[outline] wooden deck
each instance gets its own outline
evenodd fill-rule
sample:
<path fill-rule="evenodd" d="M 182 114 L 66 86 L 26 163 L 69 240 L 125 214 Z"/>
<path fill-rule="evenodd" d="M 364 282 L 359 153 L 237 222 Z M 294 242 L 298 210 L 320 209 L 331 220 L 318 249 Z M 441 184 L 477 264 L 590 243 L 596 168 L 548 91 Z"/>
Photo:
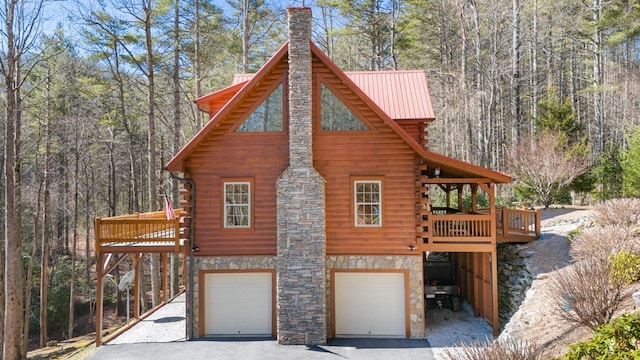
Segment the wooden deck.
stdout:
<path fill-rule="evenodd" d="M 102 330 L 104 280 L 106 275 L 115 269 L 124 259 L 129 258 L 133 264 L 135 277 L 133 283 L 134 303 L 133 314 L 134 322 L 141 318 L 140 310 L 140 301 L 142 294 L 140 277 L 143 260 L 143 256 L 155 253 L 161 256 L 161 267 L 160 274 L 162 281 L 162 303 L 166 303 L 168 299 L 168 261 L 169 253 L 182 253 L 186 257 L 184 238 L 189 233 L 181 230 L 186 225 L 181 222 L 182 209 L 175 209 L 172 218 L 167 221 L 165 211 L 142 213 L 104 218 L 96 218 L 95 225 L 95 249 L 97 257 L 96 271 L 97 275 L 96 294 L 96 346 L 100 346 L 102 342 L 103 328 Z M 184 261 L 185 268 L 182 273 L 186 276 L 186 261 Z"/>
<path fill-rule="evenodd" d="M 96 228 L 95 245 L 96 253 L 104 252 L 108 253 L 147 252 L 180 252 L 184 243 L 181 239 L 181 230 L 180 215 L 183 209 L 175 209 L 173 219 L 166 220 L 164 211 L 142 213 L 104 218 L 96 218 Z"/>
<path fill-rule="evenodd" d="M 499 208 L 492 211 L 488 209 L 470 213 L 457 212 L 456 209 L 444 208 L 433 208 L 426 222 L 426 231 L 423 238 L 423 251 L 488 252 L 495 248 L 496 242 L 511 242 L 518 243 L 527 242 L 537 239 L 540 235 L 540 210 L 526 210 Z"/>

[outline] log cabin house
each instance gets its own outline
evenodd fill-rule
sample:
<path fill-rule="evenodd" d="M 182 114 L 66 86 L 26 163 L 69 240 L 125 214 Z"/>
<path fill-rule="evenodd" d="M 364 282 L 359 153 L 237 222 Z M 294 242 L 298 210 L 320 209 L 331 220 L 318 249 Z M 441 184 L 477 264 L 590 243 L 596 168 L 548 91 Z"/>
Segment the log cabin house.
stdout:
<path fill-rule="evenodd" d="M 427 129 L 434 116 L 424 71 L 343 72 L 311 40 L 311 13 L 309 8 L 289 8 L 289 41 L 255 74 L 236 75 L 231 86 L 195 100 L 199 107 L 209 113 L 211 120 L 165 167 L 183 182 L 184 231 L 188 246 L 180 239 L 177 219 L 172 221 L 173 251 L 183 252 L 188 258 L 187 284 L 187 333 L 189 338 L 220 336 L 268 336 L 283 344 L 321 344 L 334 337 L 378 337 L 425 338 L 425 309 L 423 262 L 428 251 L 456 253 L 463 298 L 473 306 L 476 315 L 486 318 L 498 333 L 496 242 L 527 242 L 539 236 L 539 212 L 496 208 L 495 184 L 510 183 L 510 176 L 432 152 L 427 149 Z M 97 230 L 99 265 L 104 262 L 104 253 L 123 251 L 110 237 L 101 238 Z M 478 207 L 479 193 L 487 199 L 488 206 Z M 432 205 L 437 192 L 444 203 L 439 206 Z M 463 207 L 463 194 L 469 194 L 470 206 Z M 106 262 L 99 276 L 106 274 Z"/>

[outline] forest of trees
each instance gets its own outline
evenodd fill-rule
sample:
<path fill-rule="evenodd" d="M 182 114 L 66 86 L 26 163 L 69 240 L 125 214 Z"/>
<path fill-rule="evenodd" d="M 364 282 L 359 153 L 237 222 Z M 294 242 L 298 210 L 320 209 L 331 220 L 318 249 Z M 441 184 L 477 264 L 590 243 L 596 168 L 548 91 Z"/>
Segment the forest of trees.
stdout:
<path fill-rule="evenodd" d="M 160 210 L 164 191 L 169 194 L 174 204 L 178 202 L 177 188 L 161 168 L 209 119 L 194 106 L 193 99 L 229 85 L 233 73 L 254 72 L 286 41 L 286 6 L 311 6 L 314 18 L 314 41 L 344 70 L 424 69 L 429 83 L 436 119 L 430 128 L 430 150 L 508 173 L 516 170 L 513 157 L 521 147 L 545 160 L 544 150 L 536 146 L 540 135 L 552 130 L 567 152 L 580 153 L 588 162 L 588 171 L 572 180 L 571 186 L 586 202 L 640 194 L 640 132 L 640 0 L 313 0 L 292 1 L 262 0 L 117 0 L 85 1 L 5 0 L 0 8 L 0 63 L 2 102 L 0 182 L 1 238 L 0 335 L 3 359 L 21 359 L 30 346 L 45 345 L 51 333 L 58 338 L 74 336 L 76 304 L 92 304 L 95 282 L 92 231 L 95 217 Z M 517 189 L 517 182 L 500 190 L 501 203 L 533 195 L 527 188 Z"/>

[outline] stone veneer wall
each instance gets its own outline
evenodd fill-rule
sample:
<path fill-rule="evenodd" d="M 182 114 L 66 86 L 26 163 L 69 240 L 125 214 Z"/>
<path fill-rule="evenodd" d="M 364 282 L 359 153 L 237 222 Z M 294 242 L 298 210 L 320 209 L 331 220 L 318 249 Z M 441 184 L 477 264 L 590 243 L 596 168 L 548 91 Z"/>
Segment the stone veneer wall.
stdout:
<path fill-rule="evenodd" d="M 201 319 L 199 315 L 199 305 L 200 293 L 199 274 L 201 270 L 253 270 L 276 269 L 276 257 L 272 256 L 233 256 L 229 257 L 194 257 L 194 276 L 192 280 L 194 284 L 193 305 L 193 334 L 194 338 L 199 337 L 199 324 Z"/>
<path fill-rule="evenodd" d="M 313 168 L 312 125 L 312 63 L 310 42 L 311 38 L 311 10 L 307 8 L 289 8 L 289 43 L 288 47 L 289 61 L 288 81 L 289 87 L 289 166 L 277 181 L 277 298 L 276 313 L 277 340 L 281 344 L 302 344 L 313 345 L 326 343 L 326 282 L 325 278 L 326 250 L 325 182 L 321 175 Z"/>
<path fill-rule="evenodd" d="M 424 292 L 423 285 L 423 265 L 421 256 L 366 256 L 327 256 L 327 323 L 332 326 L 335 324 L 330 324 L 331 318 L 331 296 L 330 271 L 333 269 L 370 269 L 374 270 L 395 269 L 404 269 L 409 270 L 409 298 L 410 338 L 424 338 L 425 334 L 424 314 L 425 313 L 423 297 Z"/>

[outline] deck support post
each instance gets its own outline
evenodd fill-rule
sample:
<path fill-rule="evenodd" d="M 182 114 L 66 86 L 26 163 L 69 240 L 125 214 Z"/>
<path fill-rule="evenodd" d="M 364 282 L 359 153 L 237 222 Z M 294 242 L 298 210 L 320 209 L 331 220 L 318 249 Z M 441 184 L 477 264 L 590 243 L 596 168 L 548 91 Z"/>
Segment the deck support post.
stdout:
<path fill-rule="evenodd" d="M 164 303 L 166 303 L 168 299 L 168 294 L 167 290 L 168 284 L 167 260 L 169 255 L 168 253 L 165 253 L 160 255 L 162 258 L 162 270 L 163 274 L 162 281 L 162 298 Z"/>
<path fill-rule="evenodd" d="M 134 283 L 134 300 L 135 304 L 134 311 L 134 319 L 140 319 L 140 292 L 141 294 L 140 288 L 141 288 L 140 284 L 141 278 L 140 274 L 141 270 L 141 258 L 142 254 L 138 253 L 133 255 L 134 261 L 135 276 Z"/>
<path fill-rule="evenodd" d="M 96 330 L 96 335 L 95 344 L 98 348 L 102 343 L 102 329 L 103 307 L 103 280 L 104 274 L 103 270 L 104 264 L 104 253 L 98 251 L 97 256 L 98 256 L 97 261 L 96 271 L 97 275 L 96 294 L 96 318 L 95 322 Z"/>
<path fill-rule="evenodd" d="M 497 249 L 495 246 L 494 249 L 491 253 L 490 261 L 491 263 L 491 285 L 492 291 L 492 317 L 493 335 L 498 336 L 500 331 L 499 326 L 499 322 L 498 305 L 499 301 L 498 296 L 498 280 L 497 253 Z"/>

